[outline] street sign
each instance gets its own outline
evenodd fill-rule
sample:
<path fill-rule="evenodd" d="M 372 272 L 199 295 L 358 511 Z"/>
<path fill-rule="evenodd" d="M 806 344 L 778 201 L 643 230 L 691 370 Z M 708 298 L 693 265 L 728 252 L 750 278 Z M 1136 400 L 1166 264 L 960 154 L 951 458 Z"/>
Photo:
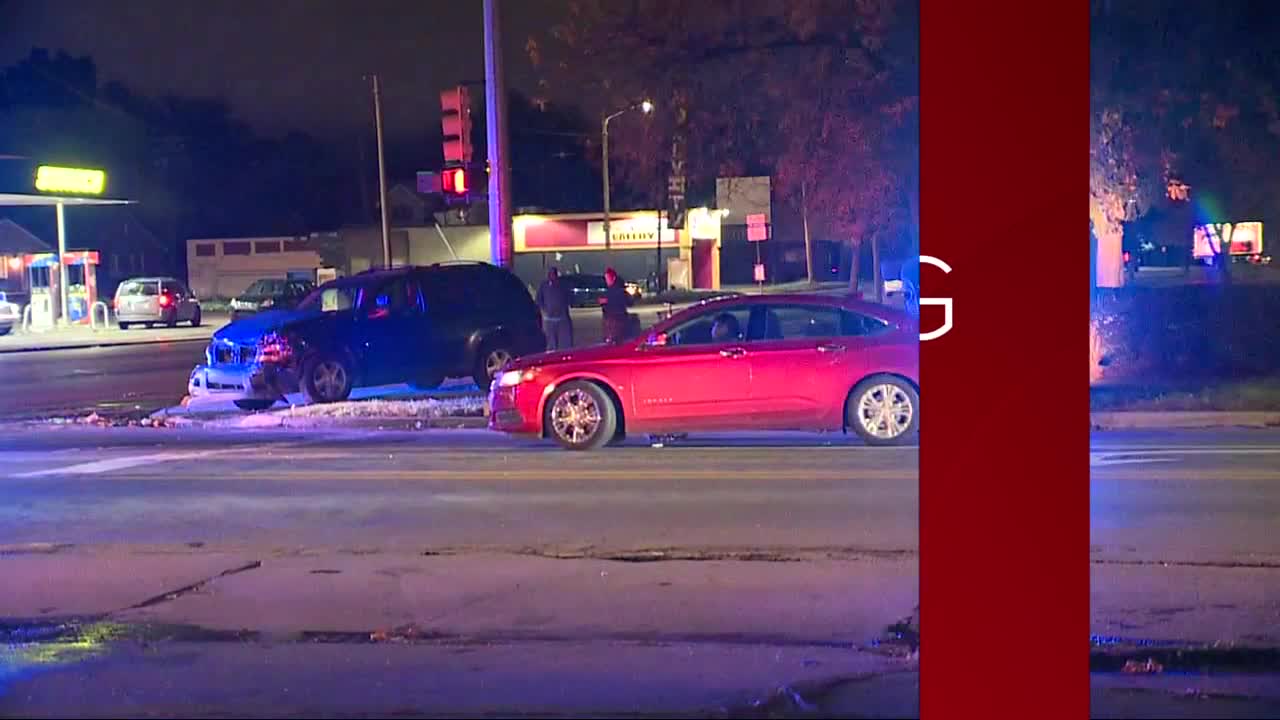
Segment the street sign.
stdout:
<path fill-rule="evenodd" d="M 761 213 L 762 214 L 750 214 L 746 216 L 746 222 L 748 226 L 759 225 L 763 225 L 767 224 L 767 220 L 766 215 Z"/>
<path fill-rule="evenodd" d="M 760 242 L 768 239 L 768 226 L 764 225 L 747 225 L 747 240 L 750 242 Z"/>
<path fill-rule="evenodd" d="M 673 229 L 683 229 L 688 208 L 686 196 L 687 184 L 686 170 L 687 154 L 686 139 L 687 113 L 682 103 L 677 102 L 675 126 L 672 137 L 669 171 L 667 178 L 667 194 L 668 226 Z"/>
<path fill-rule="evenodd" d="M 756 263 L 754 266 L 754 282 L 761 283 L 765 282 L 765 265 L 761 263 Z"/>

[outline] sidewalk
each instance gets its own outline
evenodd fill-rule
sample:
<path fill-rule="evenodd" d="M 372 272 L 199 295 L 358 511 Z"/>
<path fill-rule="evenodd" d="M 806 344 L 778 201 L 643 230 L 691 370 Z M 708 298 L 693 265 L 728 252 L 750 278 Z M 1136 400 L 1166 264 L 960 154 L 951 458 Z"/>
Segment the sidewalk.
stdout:
<path fill-rule="evenodd" d="M 21 332 L 16 330 L 8 335 L 0 336 L 0 354 L 99 347 L 105 347 L 176 342 L 207 341 L 216 330 L 228 322 L 228 315 L 212 315 L 205 316 L 202 326 L 193 328 L 186 324 L 175 328 L 159 327 L 150 329 L 143 327 L 121 330 L 113 324 L 103 329 L 95 330 L 85 326 L 36 332 Z"/>

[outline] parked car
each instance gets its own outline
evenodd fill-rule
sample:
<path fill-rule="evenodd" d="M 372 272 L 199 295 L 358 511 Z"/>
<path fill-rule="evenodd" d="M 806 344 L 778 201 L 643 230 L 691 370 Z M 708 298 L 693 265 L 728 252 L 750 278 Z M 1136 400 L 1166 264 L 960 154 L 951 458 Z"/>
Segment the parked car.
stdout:
<path fill-rule="evenodd" d="M 0 292 L 0 336 L 7 335 L 12 331 L 13 327 L 21 322 L 21 312 L 18 305 L 7 300 L 7 296 L 4 292 Z"/>
<path fill-rule="evenodd" d="M 290 309 L 296 307 L 298 303 L 315 289 L 315 284 L 307 280 L 289 280 L 278 278 L 264 278 L 255 281 L 241 294 L 231 300 L 230 307 L 232 321 L 262 311 L 272 309 Z"/>
<path fill-rule="evenodd" d="M 576 273 L 561 275 L 561 282 L 570 290 L 570 304 L 574 307 L 596 307 L 604 296 L 607 284 L 603 275 L 597 275 Z M 625 281 L 624 285 L 627 293 L 633 300 L 642 296 L 642 289 L 639 284 Z"/>
<path fill-rule="evenodd" d="M 831 295 L 755 295 L 702 302 L 662 321 L 641 338 L 631 342 L 532 355 L 515 361 L 490 385 L 490 429 L 552 438 L 568 449 L 597 449 L 635 432 L 663 435 L 716 430 L 846 430 L 875 445 L 909 443 L 919 425 L 918 326 L 911 317 L 886 307 Z"/>
<path fill-rule="evenodd" d="M 183 282 L 171 277 L 151 277 L 126 280 L 117 287 L 113 304 L 119 328 L 124 330 L 135 324 L 142 324 L 149 328 L 161 323 L 173 328 L 180 322 L 190 322 L 193 328 L 199 326 L 202 321 L 200 304 Z"/>
<path fill-rule="evenodd" d="M 311 402 L 335 402 L 348 398 L 353 387 L 406 383 L 430 389 L 449 377 L 471 377 L 483 388 L 514 357 L 543 350 L 545 343 L 539 311 L 523 284 L 511 272 L 483 263 L 453 263 L 432 266 L 372 271 L 332 281 L 317 288 L 293 310 L 268 310 L 232 323 L 216 332 L 207 350 L 206 364 L 194 369 L 187 388 L 193 397 L 221 395 L 245 410 L 266 409 L 283 396 L 301 390 Z"/>

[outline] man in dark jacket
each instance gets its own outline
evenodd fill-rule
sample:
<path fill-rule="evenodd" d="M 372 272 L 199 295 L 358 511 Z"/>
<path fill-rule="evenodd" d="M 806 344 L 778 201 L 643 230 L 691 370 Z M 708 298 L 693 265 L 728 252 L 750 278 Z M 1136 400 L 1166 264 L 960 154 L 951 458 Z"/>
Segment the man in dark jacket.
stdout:
<path fill-rule="evenodd" d="M 600 301 L 602 306 L 604 338 L 606 343 L 615 343 L 627 339 L 630 329 L 630 317 L 628 312 L 629 300 L 624 284 L 620 279 L 616 271 L 612 268 L 607 268 L 605 272 L 606 289 L 604 296 Z"/>
<path fill-rule="evenodd" d="M 547 278 L 537 291 L 536 302 L 543 316 L 543 327 L 546 337 L 548 350 L 565 350 L 573 347 L 573 330 L 570 312 L 570 302 L 569 289 L 560 280 L 557 268 L 553 267 L 548 270 Z"/>

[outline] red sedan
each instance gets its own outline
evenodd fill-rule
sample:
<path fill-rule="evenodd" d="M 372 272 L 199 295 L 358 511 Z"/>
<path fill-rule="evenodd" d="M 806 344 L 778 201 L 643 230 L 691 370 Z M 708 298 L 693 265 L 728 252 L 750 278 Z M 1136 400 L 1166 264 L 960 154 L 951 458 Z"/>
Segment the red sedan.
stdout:
<path fill-rule="evenodd" d="M 526 356 L 514 362 L 491 383 L 489 428 L 503 432 L 551 437 L 568 449 L 595 449 L 619 440 L 628 432 L 660 435 L 733 430 L 851 430 L 872 445 L 902 444 L 913 440 L 919 425 L 918 325 L 910 316 L 881 306 L 833 296 L 797 295 L 758 295 L 710 301 L 693 306 L 660 323 L 637 341 Z"/>

